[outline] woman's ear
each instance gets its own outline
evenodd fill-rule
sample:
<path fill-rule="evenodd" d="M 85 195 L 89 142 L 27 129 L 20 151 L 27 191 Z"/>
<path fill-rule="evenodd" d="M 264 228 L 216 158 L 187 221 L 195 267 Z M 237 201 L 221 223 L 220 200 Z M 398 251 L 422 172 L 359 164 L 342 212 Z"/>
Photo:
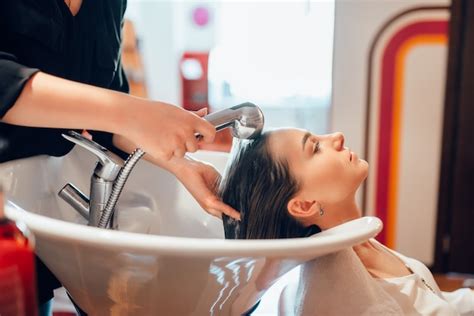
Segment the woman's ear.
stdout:
<path fill-rule="evenodd" d="M 289 214 L 299 221 L 305 225 L 311 225 L 315 223 L 315 220 L 318 216 L 320 208 L 318 202 L 314 200 L 312 201 L 307 201 L 303 200 L 298 197 L 294 197 L 289 201 L 287 206 Z"/>

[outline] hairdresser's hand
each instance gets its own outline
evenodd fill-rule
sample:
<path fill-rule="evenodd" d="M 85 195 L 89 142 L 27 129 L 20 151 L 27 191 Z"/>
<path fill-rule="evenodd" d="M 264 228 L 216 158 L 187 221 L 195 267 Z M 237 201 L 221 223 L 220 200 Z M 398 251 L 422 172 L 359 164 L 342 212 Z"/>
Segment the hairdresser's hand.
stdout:
<path fill-rule="evenodd" d="M 233 218 L 240 220 L 240 213 L 220 200 L 217 196 L 217 186 L 221 178 L 219 173 L 212 165 L 186 157 L 179 158 L 175 157 L 166 161 L 160 160 L 146 154 L 145 159 L 160 167 L 165 169 L 174 174 L 179 180 L 193 196 L 204 210 L 210 214 L 220 218 L 223 213 Z M 128 140 L 122 137 L 114 136 L 114 145 L 126 152 L 131 152 L 136 146 Z"/>
<path fill-rule="evenodd" d="M 177 164 L 181 166 L 174 172 L 176 176 L 180 181 L 193 196 L 204 210 L 210 214 L 219 218 L 222 218 L 222 213 L 223 213 L 233 218 L 240 220 L 240 214 L 231 207 L 220 200 L 216 195 L 217 187 L 221 177 L 219 173 L 212 165 L 186 157 L 187 158 L 181 158 Z"/>
<path fill-rule="evenodd" d="M 126 119 L 126 125 L 119 134 L 121 134 L 146 152 L 156 160 L 167 161 L 174 157 L 183 157 L 186 152 L 195 152 L 198 148 L 198 141 L 195 136 L 195 132 L 203 135 L 203 141 L 210 143 L 214 140 L 216 131 L 214 126 L 196 114 L 172 105 L 160 102 L 153 102 L 141 99 L 137 99 L 135 104 L 129 107 L 133 110 L 128 112 L 131 116 Z"/>

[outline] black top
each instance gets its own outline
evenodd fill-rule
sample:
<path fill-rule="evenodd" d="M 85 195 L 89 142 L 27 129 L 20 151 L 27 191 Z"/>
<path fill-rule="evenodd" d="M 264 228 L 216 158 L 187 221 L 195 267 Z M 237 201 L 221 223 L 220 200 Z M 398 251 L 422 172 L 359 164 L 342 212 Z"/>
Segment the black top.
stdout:
<path fill-rule="evenodd" d="M 128 92 L 129 88 L 120 60 L 121 29 L 127 0 L 84 0 L 77 15 L 73 16 L 63 0 L 0 0 L 0 118 L 14 105 L 28 79 L 38 70 L 53 75 L 80 82 L 124 92 Z M 60 136 L 65 130 L 14 126 L 0 122 L 0 162 L 42 154 L 61 156 L 69 152 L 74 145 Z M 112 150 L 111 134 L 100 132 L 91 132 L 95 141 Z"/>
<path fill-rule="evenodd" d="M 128 92 L 129 88 L 120 62 L 121 29 L 127 0 L 84 0 L 78 14 L 74 18 L 63 0 L 0 0 L 0 118 L 14 105 L 28 79 L 38 71 L 80 82 L 124 92 Z M 69 152 L 74 145 L 60 136 L 65 130 L 14 126 L 0 122 L 0 162 L 42 154 L 60 156 Z M 39 290 L 38 294 L 40 303 L 49 300 L 52 296 L 52 289 L 61 285 L 39 260 L 36 262 Z M 91 132 L 95 141 L 112 150 L 111 134 L 100 132 Z"/>

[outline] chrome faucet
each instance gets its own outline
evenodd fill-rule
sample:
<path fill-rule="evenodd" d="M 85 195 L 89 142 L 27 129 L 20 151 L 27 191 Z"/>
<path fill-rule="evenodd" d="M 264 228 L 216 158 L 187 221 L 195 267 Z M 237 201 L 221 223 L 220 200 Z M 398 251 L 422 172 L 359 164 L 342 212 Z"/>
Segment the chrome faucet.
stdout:
<path fill-rule="evenodd" d="M 112 191 L 113 185 L 120 171 L 124 165 L 124 161 L 119 157 L 102 146 L 74 131 L 70 131 L 67 135 L 63 134 L 64 138 L 82 147 L 95 155 L 98 159 L 94 172 L 91 178 L 90 187 L 90 199 L 73 185 L 69 183 L 64 186 L 59 193 L 59 196 L 67 202 L 83 216 L 88 220 L 88 226 L 98 226 L 102 211 L 105 207 Z"/>

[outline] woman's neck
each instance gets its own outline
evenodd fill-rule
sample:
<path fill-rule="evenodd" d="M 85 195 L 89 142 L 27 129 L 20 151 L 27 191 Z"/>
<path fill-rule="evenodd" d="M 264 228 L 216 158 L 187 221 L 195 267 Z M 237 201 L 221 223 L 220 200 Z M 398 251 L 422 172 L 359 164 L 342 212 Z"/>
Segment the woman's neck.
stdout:
<path fill-rule="evenodd" d="M 355 196 L 350 196 L 344 201 L 333 204 L 328 203 L 324 203 L 322 206 L 326 215 L 331 220 L 327 223 L 327 227 L 322 228 L 324 229 L 330 228 L 341 224 L 361 217 L 361 211 L 358 207 L 355 200 Z"/>
<path fill-rule="evenodd" d="M 355 196 L 352 196 L 345 201 L 332 205 L 328 205 L 328 212 L 333 212 L 335 218 L 337 222 L 335 226 L 361 217 L 362 212 L 358 207 L 355 200 Z M 359 256 L 372 253 L 375 251 L 375 247 L 368 241 L 353 247 Z"/>

